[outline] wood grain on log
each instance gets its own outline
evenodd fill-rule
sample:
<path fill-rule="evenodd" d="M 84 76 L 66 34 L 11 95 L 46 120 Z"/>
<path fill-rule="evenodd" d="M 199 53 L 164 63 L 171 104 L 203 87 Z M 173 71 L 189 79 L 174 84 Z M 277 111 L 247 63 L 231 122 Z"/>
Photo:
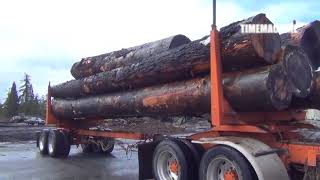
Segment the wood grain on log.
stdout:
<path fill-rule="evenodd" d="M 87 97 L 76 99 L 59 99 L 55 98 L 52 102 L 52 108 L 54 113 L 57 117 L 65 119 L 82 118 L 106 118 L 136 116 L 154 116 L 193 115 L 206 113 L 210 113 L 210 78 L 208 76 L 203 78 L 197 78 L 190 80 L 171 83 L 135 90 L 124 92 L 118 92 L 110 94 Z M 245 72 L 228 74 L 224 76 L 224 88 L 225 96 L 233 108 L 239 111 L 268 111 L 281 110 L 289 106 L 291 98 L 291 94 L 287 82 L 286 77 L 283 72 L 282 66 L 278 65 L 262 68 L 258 70 Z"/>
<path fill-rule="evenodd" d="M 209 46 L 204 45 L 198 41 L 189 43 L 159 54 L 154 55 L 149 57 L 149 60 L 115 69 L 77 80 L 72 80 L 62 84 L 54 86 L 51 89 L 53 97 L 68 98 L 78 97 L 90 94 L 100 94 L 131 89 L 169 82 L 191 78 L 197 75 L 209 73 L 210 68 L 209 61 Z"/>
<path fill-rule="evenodd" d="M 302 48 L 308 55 L 311 62 L 315 71 L 320 65 L 320 21 L 315 21 L 298 29 L 297 30 L 297 31 L 293 33 L 285 33 L 281 35 L 282 42 L 283 46 L 288 44 L 298 46 Z"/>
<path fill-rule="evenodd" d="M 313 108 L 311 109 L 316 109 L 320 110 L 320 71 L 315 71 L 317 72 L 314 72 L 313 82 L 313 86 L 311 90 L 311 92 L 309 96 L 305 98 L 299 98 L 297 97 L 292 99 L 292 107 L 297 108 L 308 109 Z"/>
<path fill-rule="evenodd" d="M 177 47 L 190 42 L 190 39 L 183 35 L 176 35 L 167 38 L 137 46 L 108 53 L 92 57 L 88 57 L 81 60 L 81 61 L 74 64 L 71 69 L 71 73 L 75 79 L 86 77 L 93 75 L 97 73 L 103 72 L 128 65 L 139 62 L 143 60 L 148 60 L 149 56 L 163 52 Z"/>
<path fill-rule="evenodd" d="M 313 69 L 310 61 L 306 53 L 300 47 L 289 45 L 287 45 L 282 47 L 281 55 L 279 56 L 279 60 L 282 64 L 285 70 L 286 75 L 287 75 L 290 86 L 291 89 L 294 95 L 298 97 L 304 97 L 308 96 L 312 87 L 313 75 Z"/>

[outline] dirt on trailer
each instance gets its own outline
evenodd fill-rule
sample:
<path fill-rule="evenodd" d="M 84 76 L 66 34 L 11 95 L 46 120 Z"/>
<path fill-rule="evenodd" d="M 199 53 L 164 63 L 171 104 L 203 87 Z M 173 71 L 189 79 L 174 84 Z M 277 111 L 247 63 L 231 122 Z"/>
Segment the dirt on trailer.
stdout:
<path fill-rule="evenodd" d="M 208 120 L 208 116 L 204 117 L 175 117 L 157 118 L 151 117 L 133 118 L 111 119 L 106 119 L 102 125 L 97 128 L 104 129 L 109 129 L 113 131 L 130 132 L 136 132 L 148 134 L 159 134 L 170 135 L 177 134 L 190 133 L 202 131 L 206 130 L 210 128 L 210 124 Z"/>

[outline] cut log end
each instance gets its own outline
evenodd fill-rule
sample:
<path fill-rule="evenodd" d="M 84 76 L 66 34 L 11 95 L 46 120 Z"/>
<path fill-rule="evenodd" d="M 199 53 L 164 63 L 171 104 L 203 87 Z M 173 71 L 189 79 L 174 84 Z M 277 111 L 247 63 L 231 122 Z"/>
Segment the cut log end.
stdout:
<path fill-rule="evenodd" d="M 302 48 L 308 53 L 310 58 L 312 61 L 314 68 L 318 68 L 320 65 L 320 21 L 315 21 L 309 24 L 307 29 L 305 29 L 304 34 L 302 37 L 301 42 L 301 46 L 305 48 Z"/>
<path fill-rule="evenodd" d="M 285 33 L 281 35 L 282 45 L 292 45 L 301 47 L 307 54 L 313 67 L 316 71 L 320 66 L 320 21 L 315 21 L 311 23 L 302 27 L 298 28 L 296 32 L 292 33 Z"/>
<path fill-rule="evenodd" d="M 295 46 L 288 45 L 284 47 L 283 48 L 282 58 L 281 60 L 284 65 L 293 94 L 297 96 L 298 97 L 305 97 L 309 95 L 312 87 L 313 75 L 313 69 L 308 57 L 306 53 L 300 48 Z"/>
<path fill-rule="evenodd" d="M 173 36 L 173 37 L 169 46 L 169 49 L 172 49 L 180 46 L 184 44 L 190 43 L 191 42 L 189 38 L 183 35 L 179 34 L 180 35 Z"/>

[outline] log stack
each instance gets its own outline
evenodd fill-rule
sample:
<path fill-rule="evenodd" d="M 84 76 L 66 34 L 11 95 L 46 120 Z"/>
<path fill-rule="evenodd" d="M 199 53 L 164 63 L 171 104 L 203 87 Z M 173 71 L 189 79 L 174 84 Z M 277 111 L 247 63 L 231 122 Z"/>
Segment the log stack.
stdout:
<path fill-rule="evenodd" d="M 206 36 L 198 40 L 190 41 L 186 36 L 178 35 L 164 39 L 125 49 L 83 59 L 72 66 L 71 73 L 76 79 L 51 87 L 51 93 L 54 98 L 52 102 L 52 109 L 55 115 L 62 119 L 72 119 L 111 118 L 137 116 L 153 116 L 198 115 L 210 112 L 210 37 Z M 273 23 L 263 13 L 234 23 L 220 29 L 220 34 L 223 77 L 223 87 L 225 98 L 237 112 L 279 111 L 292 107 L 308 107 L 303 103 L 309 103 L 312 96 L 318 96 L 317 81 L 319 74 L 314 75 L 310 60 L 310 55 L 300 46 L 288 43 L 281 46 L 281 38 L 278 33 L 250 34 L 241 33 L 241 24 L 269 24 Z M 317 108 L 319 103 L 312 102 Z"/>

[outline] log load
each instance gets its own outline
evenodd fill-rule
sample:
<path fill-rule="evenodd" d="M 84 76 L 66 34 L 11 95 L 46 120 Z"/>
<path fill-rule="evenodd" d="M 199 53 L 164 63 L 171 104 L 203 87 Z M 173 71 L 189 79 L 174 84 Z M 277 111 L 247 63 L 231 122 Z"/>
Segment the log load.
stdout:
<path fill-rule="evenodd" d="M 205 39 L 201 39 L 160 54 L 156 56 L 152 56 L 150 60 L 124 67 L 101 73 L 81 79 L 76 80 L 72 80 L 62 84 L 54 86 L 51 89 L 53 97 L 64 98 L 75 98 L 87 95 L 94 95 L 137 88 L 164 83 L 191 78 L 199 75 L 206 74 L 210 71 L 209 56 L 209 45 L 204 42 L 209 42 Z M 284 68 L 291 86 L 291 90 L 296 96 L 303 97 L 309 93 L 312 82 L 312 71 L 307 57 L 300 48 L 288 45 L 281 52 L 281 63 Z"/>
<path fill-rule="evenodd" d="M 62 98 L 72 98 L 90 94 L 100 94 L 131 89 L 169 82 L 191 78 L 198 75 L 209 73 L 210 70 L 209 59 L 210 54 L 209 47 L 201 43 L 201 41 L 195 41 L 188 44 L 177 47 L 168 51 L 150 56 L 148 61 L 143 61 L 140 63 L 130 65 L 118 68 L 81 79 L 69 81 L 59 85 L 54 86 L 51 88 L 52 96 Z"/>
<path fill-rule="evenodd" d="M 305 98 L 293 98 L 292 103 L 292 107 L 297 108 L 308 109 L 306 108 L 315 109 L 320 109 L 320 71 L 316 71 L 315 73 L 314 71 L 313 86 L 311 92 L 309 96 Z"/>
<path fill-rule="evenodd" d="M 255 67 L 263 65 L 273 64 L 275 61 L 280 48 L 281 39 L 279 34 L 247 34 L 241 33 L 241 24 L 263 24 L 267 23 L 271 24 L 271 21 L 262 13 L 244 20 L 231 24 L 220 29 L 220 36 L 222 48 L 222 60 L 224 71 L 231 71 L 242 69 Z M 180 35 L 181 36 L 176 36 L 144 45 L 109 53 L 98 56 L 83 59 L 72 66 L 71 73 L 77 79 L 90 76 L 98 73 L 112 70 L 119 67 L 122 67 L 136 63 L 144 63 L 144 61 L 157 61 L 156 58 L 160 52 L 166 51 L 182 45 L 188 42 L 187 38 Z M 202 39 L 204 44 L 210 46 L 210 40 L 208 36 Z M 209 48 L 205 48 L 208 52 L 202 55 L 209 55 Z M 171 51 L 172 53 L 176 53 L 176 51 Z"/>
<path fill-rule="evenodd" d="M 282 44 L 285 45 L 289 44 L 301 47 L 308 55 L 315 71 L 320 65 L 320 21 L 315 21 L 298 29 L 297 30 L 296 32 L 292 33 L 285 33 L 281 35 Z"/>
<path fill-rule="evenodd" d="M 161 116 L 199 114 L 210 113 L 210 79 L 207 75 L 206 77 L 171 83 L 135 90 L 123 92 L 118 92 L 110 94 L 85 97 L 77 99 L 62 99 L 54 98 L 52 102 L 52 109 L 55 115 L 62 119 L 93 118 L 107 118 L 137 116 Z M 226 98 L 235 109 L 239 111 L 272 111 L 287 108 L 290 103 L 291 98 L 291 94 L 287 80 L 281 65 L 274 65 L 257 70 L 235 73 L 224 74 L 224 90 Z"/>
<path fill-rule="evenodd" d="M 286 75 L 287 75 L 290 86 L 290 88 L 295 96 L 300 97 L 305 97 L 309 95 L 312 87 L 313 77 L 313 69 L 310 61 L 306 53 L 300 47 L 289 45 L 285 45 L 287 46 L 283 46 L 278 61 L 283 65 Z"/>
<path fill-rule="evenodd" d="M 90 76 L 97 73 L 111 70 L 120 67 L 131 64 L 136 63 L 154 54 L 157 54 L 177 47 L 190 42 L 190 39 L 183 35 L 176 35 L 167 38 L 137 46 L 108 53 L 92 57 L 83 58 L 80 62 L 76 62 L 71 69 L 71 73 L 75 79 L 77 79 Z"/>

